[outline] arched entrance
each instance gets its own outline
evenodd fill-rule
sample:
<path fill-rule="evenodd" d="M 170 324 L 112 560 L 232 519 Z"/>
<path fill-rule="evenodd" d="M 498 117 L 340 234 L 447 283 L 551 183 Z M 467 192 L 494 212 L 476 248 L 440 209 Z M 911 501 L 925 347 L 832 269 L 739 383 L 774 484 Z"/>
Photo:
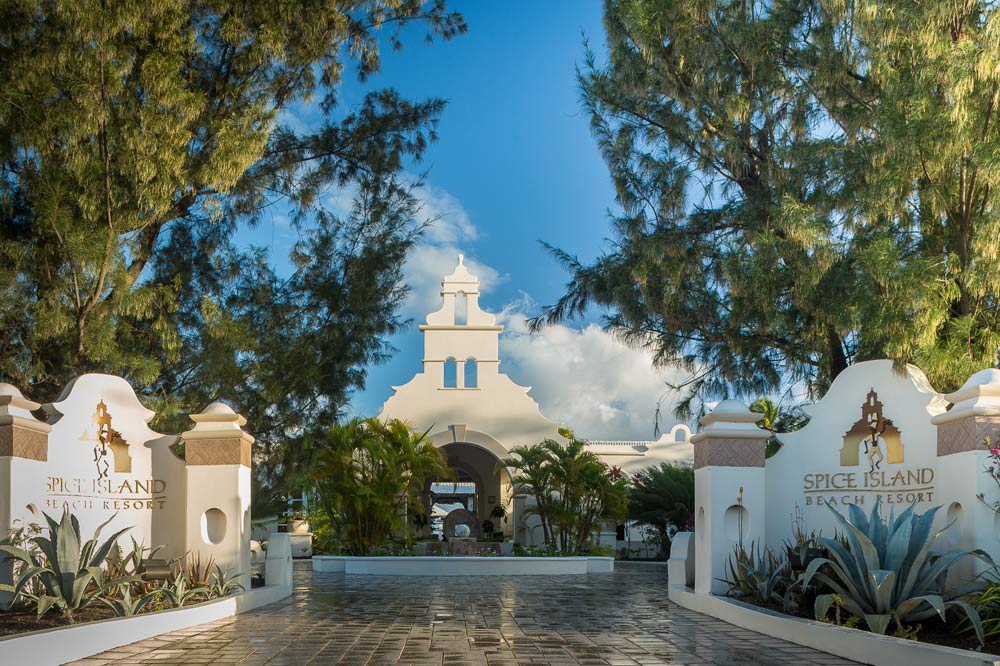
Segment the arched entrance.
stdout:
<path fill-rule="evenodd" d="M 482 539 L 488 538 L 491 525 L 495 534 L 508 538 L 513 535 L 513 519 L 510 492 L 510 477 L 500 463 L 500 457 L 506 457 L 506 451 L 500 444 L 485 434 L 452 425 L 448 430 L 429 437 L 446 457 L 449 468 L 455 472 L 457 483 L 430 480 L 425 488 L 425 502 L 429 516 L 436 516 L 436 521 L 432 525 L 432 529 L 443 522 L 443 516 L 448 510 L 461 507 L 475 515 L 476 527 L 472 532 Z"/>

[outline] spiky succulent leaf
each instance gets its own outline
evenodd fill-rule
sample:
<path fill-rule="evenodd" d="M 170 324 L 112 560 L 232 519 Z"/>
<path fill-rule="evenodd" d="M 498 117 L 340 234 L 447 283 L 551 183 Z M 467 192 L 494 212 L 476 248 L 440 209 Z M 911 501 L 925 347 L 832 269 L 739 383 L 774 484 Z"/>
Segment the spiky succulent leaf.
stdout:
<path fill-rule="evenodd" d="M 874 570 L 869 575 L 869 581 L 873 595 L 873 607 L 880 612 L 891 612 L 893 605 L 893 595 L 896 578 L 896 572 L 889 570 Z"/>
<path fill-rule="evenodd" d="M 36 609 L 37 617 L 40 617 L 45 614 L 48 610 L 54 607 L 65 608 L 65 601 L 59 597 L 47 595 L 43 595 L 36 598 Z"/>
<path fill-rule="evenodd" d="M 943 598 L 939 595 L 928 594 L 910 598 L 899 603 L 895 609 L 900 618 L 905 621 L 911 621 L 911 615 L 925 604 L 928 605 L 943 621 L 945 618 L 945 606 Z"/>
<path fill-rule="evenodd" d="M 973 627 L 980 645 L 984 644 L 984 630 L 980 615 L 976 608 L 964 600 L 958 599 L 945 602 L 945 609 L 955 607 L 963 611 L 965 615 Z"/>
<path fill-rule="evenodd" d="M 817 619 L 824 619 L 834 603 L 834 595 L 830 594 L 821 594 L 816 597 L 814 605 L 814 614 Z"/>
<path fill-rule="evenodd" d="M 904 622 L 913 622 L 936 615 L 943 618 L 945 610 L 953 604 L 967 613 L 974 608 L 958 597 L 968 593 L 967 588 L 956 588 L 945 591 L 944 581 L 950 568 L 969 555 L 979 556 L 977 552 L 957 551 L 938 553 L 933 550 L 933 545 L 951 525 L 932 534 L 932 523 L 940 506 L 918 515 L 912 505 L 897 516 L 892 511 L 886 521 L 881 520 L 878 510 L 880 503 L 876 501 L 869 516 L 852 506 L 849 519 L 829 505 L 844 533 L 848 547 L 832 539 L 819 539 L 830 553 L 830 558 L 819 558 L 810 564 L 800 579 L 804 586 L 815 580 L 827 586 L 841 596 L 843 607 L 853 614 L 864 618 L 870 629 L 883 634 L 894 615 Z M 825 599 L 816 608 L 817 612 L 828 610 L 830 601 Z"/>
<path fill-rule="evenodd" d="M 118 531 L 110 537 L 94 551 L 89 561 L 89 566 L 98 566 L 103 564 L 114 546 L 117 542 L 118 538 L 123 535 L 131 529 L 131 526 Z"/>
<path fill-rule="evenodd" d="M 877 634 L 884 635 L 887 628 L 892 619 L 892 614 L 865 614 L 863 617 L 870 631 Z"/>
<path fill-rule="evenodd" d="M 14 558 L 31 566 L 39 566 L 39 563 L 36 559 L 33 554 L 26 550 L 15 546 L 7 545 L 0 545 L 0 552 L 5 553 L 9 556 Z"/>
<path fill-rule="evenodd" d="M 19 574 L 18 578 L 13 585 L 0 585 L 0 590 L 8 592 L 12 595 L 12 601 L 18 597 L 26 585 L 37 576 L 50 571 L 43 567 L 28 567 Z"/>

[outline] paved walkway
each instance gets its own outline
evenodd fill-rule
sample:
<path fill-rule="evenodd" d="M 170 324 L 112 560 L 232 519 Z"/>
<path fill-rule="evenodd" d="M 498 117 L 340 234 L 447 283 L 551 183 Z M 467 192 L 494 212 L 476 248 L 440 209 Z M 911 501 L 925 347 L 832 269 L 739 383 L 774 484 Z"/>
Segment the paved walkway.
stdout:
<path fill-rule="evenodd" d="M 314 574 L 302 563 L 296 563 L 296 592 L 290 599 L 250 613 L 143 641 L 74 663 L 78 665 L 133 664 L 232 664 L 377 666 L 403 664 L 418 666 L 633 666 L 702 665 L 737 666 L 808 665 L 849 666 L 852 662 L 744 630 L 676 606 L 667 602 L 665 567 L 620 563 L 614 575 L 473 578 L 385 577 Z"/>

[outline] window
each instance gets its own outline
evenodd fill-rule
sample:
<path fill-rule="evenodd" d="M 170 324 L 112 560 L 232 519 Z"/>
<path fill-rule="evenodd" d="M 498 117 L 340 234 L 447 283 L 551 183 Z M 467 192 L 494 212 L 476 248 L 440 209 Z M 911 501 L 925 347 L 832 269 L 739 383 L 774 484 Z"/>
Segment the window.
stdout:
<path fill-rule="evenodd" d="M 464 367 L 464 384 L 465 388 L 477 388 L 478 372 L 476 360 L 472 358 L 468 358 L 465 362 Z"/>
<path fill-rule="evenodd" d="M 463 292 L 459 291 L 455 297 L 455 308 L 454 325 L 461 326 L 467 325 L 468 317 L 468 302 L 467 295 Z"/>
<path fill-rule="evenodd" d="M 446 358 L 444 365 L 444 374 L 443 383 L 445 388 L 456 388 L 457 384 L 457 365 L 454 358 Z"/>

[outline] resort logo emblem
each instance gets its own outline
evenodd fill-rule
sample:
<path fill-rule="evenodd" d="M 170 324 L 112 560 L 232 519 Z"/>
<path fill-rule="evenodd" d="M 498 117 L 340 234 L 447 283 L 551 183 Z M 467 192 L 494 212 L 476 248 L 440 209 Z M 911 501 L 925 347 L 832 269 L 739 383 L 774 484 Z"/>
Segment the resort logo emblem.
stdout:
<path fill-rule="evenodd" d="M 886 471 L 885 466 L 904 463 L 904 448 L 900 430 L 885 414 L 884 407 L 873 387 L 861 407 L 860 417 L 842 437 L 842 446 L 839 451 L 840 470 L 804 474 L 803 480 L 804 504 L 808 506 L 855 504 L 862 505 L 879 498 L 883 503 L 908 505 L 914 502 L 933 502 L 935 471 L 933 467 L 895 467 Z M 861 467 L 859 471 L 848 471 L 844 467 Z"/>
<path fill-rule="evenodd" d="M 884 464 L 898 464 L 904 462 L 904 450 L 900 430 L 883 414 L 883 404 L 872 387 L 861 407 L 861 416 L 843 436 L 842 447 L 840 451 L 840 466 L 859 466 L 862 454 L 865 459 L 869 474 L 879 472 Z"/>
<path fill-rule="evenodd" d="M 97 442 L 93 450 L 94 460 L 98 473 L 98 479 L 108 478 L 110 470 L 116 473 L 130 473 L 132 469 L 132 459 L 129 453 L 129 445 L 119 432 L 112 428 L 112 418 L 105 403 L 102 399 L 98 404 L 92 419 L 97 431 Z M 109 451 L 111 459 L 109 463 Z"/>

